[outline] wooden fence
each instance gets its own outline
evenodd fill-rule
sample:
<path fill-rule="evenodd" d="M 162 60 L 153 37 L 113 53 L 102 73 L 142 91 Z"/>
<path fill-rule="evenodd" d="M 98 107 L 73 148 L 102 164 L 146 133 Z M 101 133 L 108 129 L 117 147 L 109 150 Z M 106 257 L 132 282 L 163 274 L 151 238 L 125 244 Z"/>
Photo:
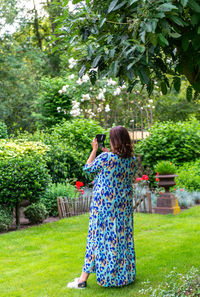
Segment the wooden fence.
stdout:
<path fill-rule="evenodd" d="M 82 196 L 82 195 L 77 198 L 66 198 L 68 197 L 63 198 L 59 197 L 57 198 L 57 202 L 59 217 L 62 218 L 74 216 L 82 214 L 89 212 L 90 208 L 90 205 L 92 201 L 92 195 L 88 196 Z M 147 193 L 138 198 L 134 197 L 133 198 L 133 206 L 134 212 L 137 212 L 152 213 L 151 198 L 151 194 L 152 193 L 148 192 Z"/>

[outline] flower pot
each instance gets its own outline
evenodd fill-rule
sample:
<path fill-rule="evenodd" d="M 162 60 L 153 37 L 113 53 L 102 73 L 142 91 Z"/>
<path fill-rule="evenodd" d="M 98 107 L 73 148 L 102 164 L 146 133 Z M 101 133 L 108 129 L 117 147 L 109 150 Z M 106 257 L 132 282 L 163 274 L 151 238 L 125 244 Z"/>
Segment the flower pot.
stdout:
<path fill-rule="evenodd" d="M 178 175 L 171 174 L 167 175 L 159 175 L 155 177 L 160 179 L 158 183 L 159 187 L 164 187 L 165 189 L 165 193 L 160 193 L 157 200 L 157 207 L 154 209 L 155 213 L 164 214 L 170 214 L 170 213 L 175 215 L 179 213 L 180 212 L 180 208 L 178 204 L 178 200 L 176 196 L 175 198 L 175 195 L 169 192 L 169 188 L 172 186 L 176 185 L 175 178 Z"/>
<path fill-rule="evenodd" d="M 178 175 L 172 174 L 168 174 L 170 175 L 159 175 L 155 177 L 158 178 L 159 178 L 158 186 L 160 187 L 164 187 L 165 188 L 165 192 L 169 192 L 169 188 L 172 186 L 176 185 L 175 178 Z"/>

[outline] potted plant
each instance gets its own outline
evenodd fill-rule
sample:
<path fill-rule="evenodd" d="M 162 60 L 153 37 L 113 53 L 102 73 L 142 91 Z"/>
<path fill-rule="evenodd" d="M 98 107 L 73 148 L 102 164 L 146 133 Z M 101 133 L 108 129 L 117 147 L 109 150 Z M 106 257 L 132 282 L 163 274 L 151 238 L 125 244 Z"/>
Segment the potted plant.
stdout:
<path fill-rule="evenodd" d="M 155 167 L 155 171 L 157 172 L 157 176 L 156 177 L 159 181 L 158 180 L 158 185 L 165 188 L 165 192 L 169 192 L 169 188 L 172 186 L 176 185 L 175 178 L 178 175 L 175 175 L 176 169 L 176 167 L 172 162 L 168 161 L 159 161 Z"/>
<path fill-rule="evenodd" d="M 170 187 L 175 185 L 176 184 L 174 179 L 178 175 L 175 175 L 176 169 L 176 167 L 172 162 L 168 161 L 160 161 L 155 167 L 156 172 L 157 170 L 156 180 L 158 181 L 158 185 L 165 188 L 165 193 L 160 193 L 157 199 L 157 206 L 155 209 L 155 213 L 163 214 L 167 214 L 171 213 L 173 214 L 177 214 L 180 212 L 180 208 L 178 204 L 178 200 L 176 196 L 168 191 Z"/>

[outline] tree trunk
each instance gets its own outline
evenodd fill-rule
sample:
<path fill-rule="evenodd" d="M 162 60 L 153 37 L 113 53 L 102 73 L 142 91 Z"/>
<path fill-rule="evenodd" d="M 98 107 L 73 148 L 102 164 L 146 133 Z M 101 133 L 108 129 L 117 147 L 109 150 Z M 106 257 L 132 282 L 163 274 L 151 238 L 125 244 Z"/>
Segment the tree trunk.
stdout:
<path fill-rule="evenodd" d="M 35 3 L 35 0 L 33 0 L 34 10 L 34 27 L 37 40 L 39 48 L 42 50 L 42 40 L 39 30 L 39 22 L 38 15 Z"/>
<path fill-rule="evenodd" d="M 20 203 L 18 202 L 17 201 L 15 209 L 16 223 L 16 228 L 19 229 L 20 229 Z"/>

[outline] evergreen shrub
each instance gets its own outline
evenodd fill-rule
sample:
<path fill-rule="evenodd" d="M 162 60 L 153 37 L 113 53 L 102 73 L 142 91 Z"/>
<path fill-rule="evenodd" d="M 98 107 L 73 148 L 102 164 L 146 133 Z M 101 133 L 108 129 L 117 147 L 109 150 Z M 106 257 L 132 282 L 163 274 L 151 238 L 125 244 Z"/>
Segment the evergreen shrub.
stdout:
<path fill-rule="evenodd" d="M 135 155 L 141 155 L 143 165 L 147 167 L 153 168 L 156 163 L 161 160 L 169 160 L 176 164 L 183 164 L 181 163 L 194 160 L 200 157 L 200 123 L 197 119 L 193 119 L 189 121 L 173 123 L 173 122 L 156 123 L 153 127 L 150 132 L 150 136 L 135 145 Z"/>
<path fill-rule="evenodd" d="M 46 209 L 45 205 L 39 202 L 40 203 L 34 203 L 25 208 L 24 211 L 25 217 L 29 220 L 31 224 L 37 224 L 41 223 L 47 218 L 48 214 L 47 210 Z"/>
<path fill-rule="evenodd" d="M 0 232 L 7 231 L 11 225 L 13 220 L 12 213 L 11 211 L 7 209 L 2 207 L 1 205 L 0 207 Z"/>
<path fill-rule="evenodd" d="M 49 186 L 41 197 L 40 201 L 44 204 L 46 208 L 49 215 L 50 216 L 54 216 L 54 217 L 58 216 L 57 199 L 57 197 L 60 197 L 65 198 L 63 197 L 72 198 L 78 198 L 79 194 L 76 190 L 76 187 L 66 182 L 67 183 L 63 183 L 53 184 L 49 185 Z"/>

